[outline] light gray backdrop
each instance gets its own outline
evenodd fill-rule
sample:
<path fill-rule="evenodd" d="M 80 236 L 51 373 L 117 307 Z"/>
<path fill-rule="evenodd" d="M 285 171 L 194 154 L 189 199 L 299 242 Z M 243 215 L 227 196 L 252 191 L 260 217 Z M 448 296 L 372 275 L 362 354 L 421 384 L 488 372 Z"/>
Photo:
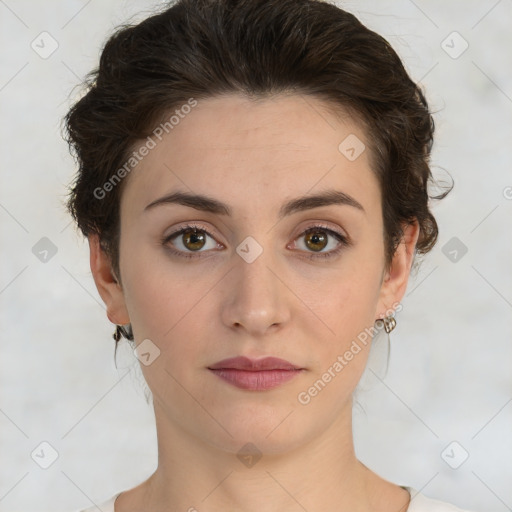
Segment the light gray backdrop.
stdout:
<path fill-rule="evenodd" d="M 421 489 L 423 493 L 478 511 L 501 512 L 512 510 L 512 393 L 511 360 L 512 306 L 511 263 L 512 175 L 511 171 L 512 113 L 512 4 L 510 0 L 454 1 L 349 1 L 342 5 L 388 39 L 404 60 L 413 78 L 425 85 L 438 127 L 433 155 L 434 173 L 443 180 L 447 170 L 455 180 L 454 191 L 433 210 L 440 224 L 440 241 L 409 285 L 393 335 L 390 366 L 383 383 L 376 378 L 368 391 L 358 395 L 359 404 L 354 413 L 357 454 L 367 465 L 390 480 Z M 145 17 L 155 3 L 139 0 L 112 1 L 0 0 L 0 31 L 2 63 L 0 67 L 1 151 L 0 225 L 1 229 L 0 304 L 0 511 L 71 511 L 99 502 L 146 479 L 156 466 L 156 443 L 152 409 L 146 404 L 140 373 L 130 369 L 129 351 L 120 350 L 117 370 L 114 365 L 112 330 L 90 272 L 87 244 L 75 232 L 61 204 L 75 169 L 59 131 L 60 119 L 80 91 L 72 89 L 97 62 L 102 44 L 113 28 L 136 13 L 135 20 Z"/>

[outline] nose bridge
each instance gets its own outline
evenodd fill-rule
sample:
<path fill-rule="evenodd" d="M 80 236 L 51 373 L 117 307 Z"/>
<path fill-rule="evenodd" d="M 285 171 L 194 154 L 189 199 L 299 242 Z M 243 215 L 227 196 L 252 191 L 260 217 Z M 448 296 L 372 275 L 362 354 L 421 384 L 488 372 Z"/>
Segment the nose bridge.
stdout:
<path fill-rule="evenodd" d="M 276 257 L 273 252 L 273 245 L 271 241 L 271 235 L 261 230 L 260 243 L 254 236 L 247 236 L 236 248 L 235 267 L 230 274 L 230 286 L 231 296 L 226 302 L 225 321 L 231 326 L 235 325 L 242 326 L 251 331 L 263 333 L 266 329 L 274 324 L 284 322 L 286 303 L 283 293 L 286 287 L 276 275 L 279 271 Z"/>
<path fill-rule="evenodd" d="M 262 299 L 267 302 L 275 298 L 275 294 L 280 292 L 276 288 L 275 275 L 270 269 L 276 267 L 276 261 L 269 235 L 263 241 L 260 236 L 261 243 L 251 236 L 246 237 L 236 248 L 238 259 L 235 271 L 238 291 L 244 295 L 247 294 L 250 299 Z"/>

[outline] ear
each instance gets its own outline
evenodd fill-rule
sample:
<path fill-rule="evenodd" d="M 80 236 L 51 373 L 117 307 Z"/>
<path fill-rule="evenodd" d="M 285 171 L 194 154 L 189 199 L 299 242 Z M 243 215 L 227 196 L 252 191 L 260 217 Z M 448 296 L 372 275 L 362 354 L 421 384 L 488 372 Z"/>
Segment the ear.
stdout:
<path fill-rule="evenodd" d="M 396 250 L 391 263 L 390 269 L 386 271 L 381 287 L 377 309 L 375 318 L 383 318 L 392 313 L 394 304 L 398 304 L 404 296 L 407 286 L 411 268 L 413 262 L 415 249 L 420 231 L 419 224 L 416 219 L 413 224 L 402 224 L 402 228 L 404 233 L 401 241 Z"/>
<path fill-rule="evenodd" d="M 90 266 L 97 289 L 106 306 L 107 316 L 112 323 L 122 325 L 130 323 L 129 315 L 126 308 L 123 291 L 112 271 L 110 259 L 100 246 L 98 234 L 90 234 L 88 238 L 90 250 Z"/>

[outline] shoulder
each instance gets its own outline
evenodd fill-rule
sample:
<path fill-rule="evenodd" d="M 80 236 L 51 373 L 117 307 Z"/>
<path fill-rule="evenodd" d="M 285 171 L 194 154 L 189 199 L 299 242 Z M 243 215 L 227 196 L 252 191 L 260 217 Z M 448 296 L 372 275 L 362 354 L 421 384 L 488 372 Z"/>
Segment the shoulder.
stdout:
<path fill-rule="evenodd" d="M 114 503 L 116 499 L 121 493 L 119 493 L 121 492 L 117 493 L 106 501 L 97 505 L 93 505 L 90 507 L 74 512 L 97 512 L 99 508 L 102 512 L 114 512 Z"/>
<path fill-rule="evenodd" d="M 430 498 L 429 498 L 410 487 L 405 487 L 411 495 L 411 501 L 407 512 L 477 512 L 475 511 L 470 511 L 456 507 L 456 506 L 449 503 Z"/>

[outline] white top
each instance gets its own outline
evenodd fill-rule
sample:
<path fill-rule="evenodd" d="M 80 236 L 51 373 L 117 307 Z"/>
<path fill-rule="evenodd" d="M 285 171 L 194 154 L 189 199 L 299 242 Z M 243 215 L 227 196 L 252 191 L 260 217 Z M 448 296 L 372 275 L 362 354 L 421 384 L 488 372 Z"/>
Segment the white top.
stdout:
<path fill-rule="evenodd" d="M 460 509 L 448 503 L 426 497 L 411 487 L 403 486 L 411 495 L 411 502 L 406 512 L 471 512 L 471 511 Z M 121 493 L 121 491 L 113 496 L 108 500 L 97 506 L 93 506 L 76 512 L 97 512 L 98 508 L 103 512 L 115 512 L 114 507 L 114 503 L 116 499 Z"/>

